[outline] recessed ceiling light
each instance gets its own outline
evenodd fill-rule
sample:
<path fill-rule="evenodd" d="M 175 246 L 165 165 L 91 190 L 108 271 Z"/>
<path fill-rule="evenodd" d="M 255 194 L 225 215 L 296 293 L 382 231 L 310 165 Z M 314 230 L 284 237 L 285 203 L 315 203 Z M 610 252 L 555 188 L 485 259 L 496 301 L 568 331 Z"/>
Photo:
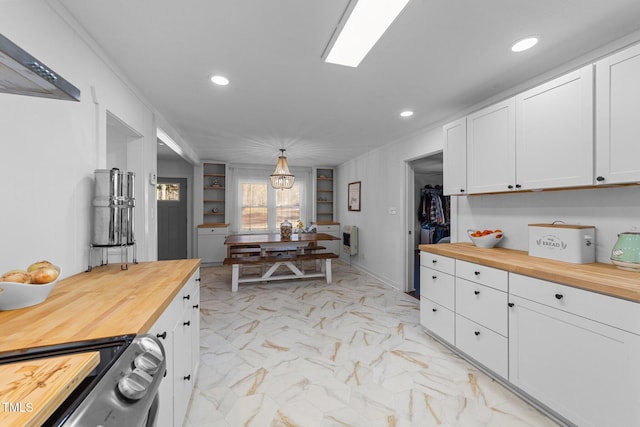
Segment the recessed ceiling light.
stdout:
<path fill-rule="evenodd" d="M 352 67 L 357 67 L 362 60 L 404 8 L 409 0 L 382 1 L 378 0 L 351 0 L 330 40 L 329 44 L 322 56 L 325 62 Z"/>
<path fill-rule="evenodd" d="M 405 110 L 400 113 L 400 116 L 405 118 L 410 117 L 414 115 L 414 112 L 411 110 Z"/>
<path fill-rule="evenodd" d="M 229 84 L 229 80 L 225 77 L 220 75 L 215 75 L 211 77 L 211 81 L 215 84 L 218 85 L 225 86 Z"/>
<path fill-rule="evenodd" d="M 512 45 L 511 50 L 514 52 L 521 52 L 529 49 L 536 45 L 538 43 L 539 39 L 538 37 L 527 37 L 516 42 Z"/>

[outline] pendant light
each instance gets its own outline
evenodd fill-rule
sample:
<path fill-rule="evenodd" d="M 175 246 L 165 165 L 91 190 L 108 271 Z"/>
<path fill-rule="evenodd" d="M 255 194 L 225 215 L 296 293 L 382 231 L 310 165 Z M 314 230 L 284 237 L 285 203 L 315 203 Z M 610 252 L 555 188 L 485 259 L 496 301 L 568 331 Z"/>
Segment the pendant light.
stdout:
<path fill-rule="evenodd" d="M 274 189 L 289 189 L 293 186 L 294 182 L 294 176 L 290 173 L 287 161 L 287 159 L 284 154 L 285 149 L 280 149 L 281 153 L 278 159 L 276 167 L 274 173 L 270 175 L 271 180 L 271 184 Z"/>

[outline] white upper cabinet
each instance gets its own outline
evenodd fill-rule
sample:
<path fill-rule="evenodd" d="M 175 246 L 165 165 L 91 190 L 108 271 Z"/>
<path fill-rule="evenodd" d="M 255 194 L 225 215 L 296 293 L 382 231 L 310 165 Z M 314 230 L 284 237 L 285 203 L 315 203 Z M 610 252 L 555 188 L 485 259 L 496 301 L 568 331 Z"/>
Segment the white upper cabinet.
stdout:
<path fill-rule="evenodd" d="M 636 45 L 602 60 L 596 63 L 596 154 L 596 184 L 608 184 L 636 182 L 640 181 L 640 106 L 640 45 Z"/>
<path fill-rule="evenodd" d="M 523 190 L 593 185 L 593 111 L 594 96 L 593 65 L 588 65 L 516 96 L 516 142 L 517 186 Z"/>
<path fill-rule="evenodd" d="M 515 99 L 511 98 L 467 116 L 467 181 L 469 194 L 510 191 L 514 189 L 516 182 L 515 131 Z"/>
<path fill-rule="evenodd" d="M 446 125 L 443 128 L 443 193 L 446 195 L 462 195 L 466 194 L 467 182 L 466 147 L 467 131 L 466 118 L 462 118 Z"/>

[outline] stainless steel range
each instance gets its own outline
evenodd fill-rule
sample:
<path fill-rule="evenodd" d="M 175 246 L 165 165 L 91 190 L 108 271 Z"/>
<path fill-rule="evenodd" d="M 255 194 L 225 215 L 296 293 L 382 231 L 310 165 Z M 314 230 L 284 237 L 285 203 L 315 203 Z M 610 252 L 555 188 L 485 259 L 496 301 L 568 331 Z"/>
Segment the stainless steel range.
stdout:
<path fill-rule="evenodd" d="M 164 348 L 158 339 L 151 335 L 128 335 L 118 337 L 35 348 L 20 352 L 0 353 L 0 364 L 17 362 L 69 354 L 99 351 L 100 355 L 100 363 L 49 418 L 43 425 L 50 426 L 79 427 L 83 426 L 124 427 L 146 427 L 155 425 L 158 406 L 158 389 L 166 370 L 166 364 Z"/>

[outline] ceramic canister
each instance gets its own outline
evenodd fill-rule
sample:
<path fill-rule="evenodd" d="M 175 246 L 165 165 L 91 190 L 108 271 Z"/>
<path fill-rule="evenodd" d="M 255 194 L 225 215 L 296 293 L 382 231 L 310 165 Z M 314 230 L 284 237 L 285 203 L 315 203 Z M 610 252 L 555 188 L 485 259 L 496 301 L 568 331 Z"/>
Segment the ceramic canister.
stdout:
<path fill-rule="evenodd" d="M 617 241 L 612 249 L 611 260 L 629 263 L 640 263 L 640 232 L 625 232 L 619 234 Z"/>

